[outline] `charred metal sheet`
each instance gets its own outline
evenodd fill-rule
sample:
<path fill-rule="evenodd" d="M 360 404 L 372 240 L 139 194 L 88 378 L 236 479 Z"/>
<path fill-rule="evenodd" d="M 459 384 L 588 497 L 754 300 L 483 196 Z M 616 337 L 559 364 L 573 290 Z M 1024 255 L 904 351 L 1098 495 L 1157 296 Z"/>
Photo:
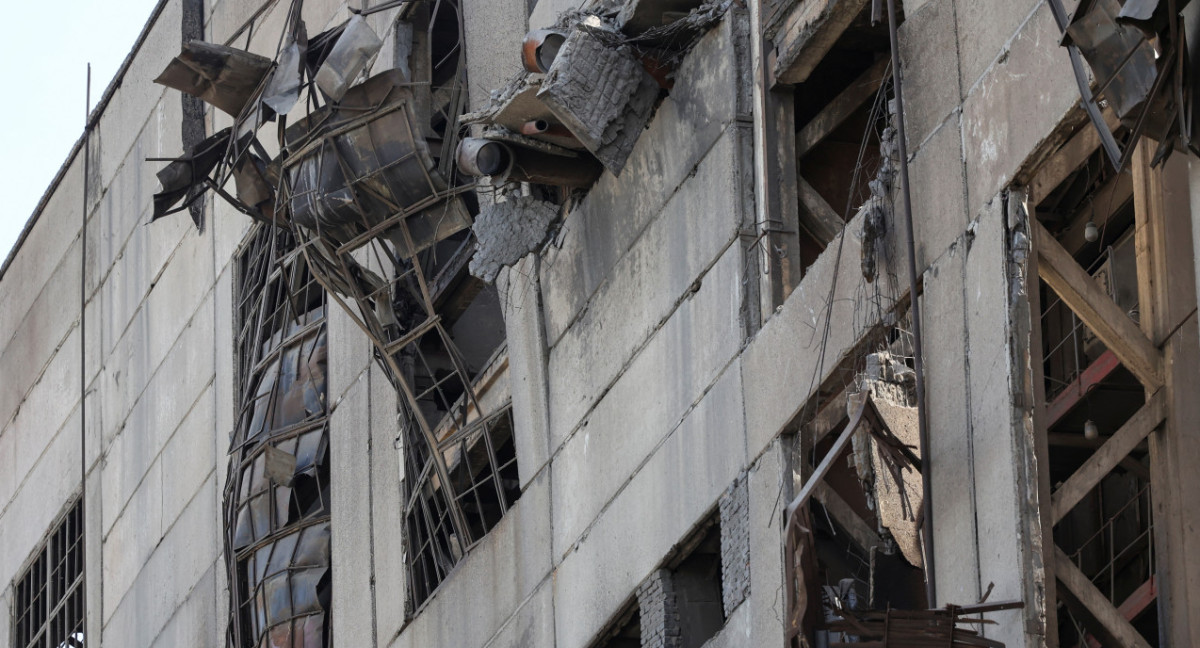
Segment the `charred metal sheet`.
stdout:
<path fill-rule="evenodd" d="M 560 209 L 554 204 L 531 197 L 513 196 L 503 202 L 484 207 L 476 220 L 473 230 L 479 244 L 470 264 L 470 273 L 487 282 L 493 282 L 503 266 L 511 266 L 529 253 L 539 248 L 546 239 L 551 225 L 558 217 Z"/>
<path fill-rule="evenodd" d="M 163 189 L 154 195 L 153 201 L 154 205 L 152 221 L 170 213 L 173 207 L 187 196 L 192 189 L 204 183 L 208 176 L 220 161 L 226 151 L 231 133 L 231 128 L 226 128 L 200 142 L 195 148 L 166 166 L 156 174 Z"/>
<path fill-rule="evenodd" d="M 642 66 L 627 45 L 612 47 L 591 29 L 575 29 L 565 41 L 543 81 L 537 96 L 550 110 L 603 165 L 615 174 L 619 174 L 652 113 L 658 94 L 658 85 Z"/>
<path fill-rule="evenodd" d="M 184 45 L 182 53 L 171 61 L 155 82 L 200 98 L 234 117 L 238 116 L 270 70 L 272 63 L 270 59 L 235 48 L 199 41 L 192 41 Z"/>
<path fill-rule="evenodd" d="M 1071 43 L 1077 46 L 1095 74 L 1099 92 L 1109 100 L 1118 116 L 1124 119 L 1131 115 L 1148 99 L 1158 74 L 1154 49 L 1139 30 L 1121 28 L 1116 18 L 1123 8 L 1116 0 L 1098 0 L 1090 11 L 1076 17 L 1066 30 Z"/>
<path fill-rule="evenodd" d="M 331 101 L 340 101 L 346 94 L 350 86 L 366 68 L 382 47 L 382 42 L 361 15 L 355 15 L 350 19 L 314 77 L 317 85 Z"/>
<path fill-rule="evenodd" d="M 519 77 L 502 90 L 494 93 L 492 104 L 487 108 L 479 112 L 464 116 L 463 123 L 487 123 L 520 134 L 527 124 L 541 122 L 560 126 L 561 130 L 557 129 L 531 135 L 539 141 L 574 150 L 584 150 L 584 145 L 559 120 L 546 104 L 541 101 L 537 95 L 541 88 L 541 79 L 536 77 L 532 78 Z"/>
<path fill-rule="evenodd" d="M 271 73 L 263 92 L 262 102 L 277 114 L 286 115 L 299 100 L 302 83 L 303 64 L 307 50 L 307 41 L 301 28 L 299 38 L 291 38 L 280 54 L 277 65 Z"/>
<path fill-rule="evenodd" d="M 237 197 L 248 208 L 251 215 L 265 222 L 276 224 L 275 197 L 274 187 L 278 185 L 278 171 L 253 153 L 248 153 L 240 159 L 233 172 Z"/>

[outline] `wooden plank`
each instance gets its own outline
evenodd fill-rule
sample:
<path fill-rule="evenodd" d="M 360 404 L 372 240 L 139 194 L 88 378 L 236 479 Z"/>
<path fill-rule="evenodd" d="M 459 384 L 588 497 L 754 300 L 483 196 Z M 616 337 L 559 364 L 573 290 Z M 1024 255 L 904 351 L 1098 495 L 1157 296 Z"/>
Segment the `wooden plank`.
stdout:
<path fill-rule="evenodd" d="M 885 57 L 875 63 L 863 73 L 835 98 L 830 102 L 810 121 L 805 125 L 797 135 L 795 148 L 797 157 L 800 158 L 827 137 L 843 123 L 864 103 L 875 96 L 885 78 L 890 60 Z"/>
<path fill-rule="evenodd" d="M 1106 475 L 1110 472 L 1144 439 L 1165 419 L 1166 413 L 1165 397 L 1161 389 L 1089 458 L 1052 496 L 1052 523 L 1056 524 Z"/>
<path fill-rule="evenodd" d="M 1100 135 L 1089 120 L 1081 126 L 1078 132 L 1039 167 L 1030 184 L 1031 202 L 1035 204 L 1039 203 L 1071 174 L 1084 164 L 1089 156 L 1100 147 Z M 1104 109 L 1103 116 L 1110 131 L 1114 130 L 1120 125 L 1119 120 L 1111 109 Z"/>
<path fill-rule="evenodd" d="M 1074 564 L 1062 550 L 1056 546 L 1055 551 L 1054 570 L 1057 578 L 1114 638 L 1118 640 L 1121 646 L 1132 648 L 1151 648 L 1149 644 L 1110 602 Z"/>
<path fill-rule="evenodd" d="M 800 205 L 799 221 L 801 226 L 808 232 L 823 246 L 827 245 L 835 239 L 844 227 L 844 222 L 813 186 L 797 173 L 797 186 Z"/>
<path fill-rule="evenodd" d="M 1129 317 L 1100 287 L 1036 219 L 1031 219 L 1031 228 L 1035 234 L 1039 263 L 1039 273 L 1042 278 L 1122 362 L 1152 393 L 1163 385 L 1164 371 L 1162 355 Z"/>
<path fill-rule="evenodd" d="M 865 5 L 868 0 L 806 0 L 794 4 L 776 38 L 775 64 L 772 68 L 778 83 L 794 84 L 804 82 Z"/>
<path fill-rule="evenodd" d="M 883 542 L 876 531 L 870 527 L 836 491 L 824 483 L 819 483 L 814 490 L 813 497 L 823 505 L 834 521 L 838 523 L 861 548 L 869 551 L 872 546 L 882 546 Z"/>

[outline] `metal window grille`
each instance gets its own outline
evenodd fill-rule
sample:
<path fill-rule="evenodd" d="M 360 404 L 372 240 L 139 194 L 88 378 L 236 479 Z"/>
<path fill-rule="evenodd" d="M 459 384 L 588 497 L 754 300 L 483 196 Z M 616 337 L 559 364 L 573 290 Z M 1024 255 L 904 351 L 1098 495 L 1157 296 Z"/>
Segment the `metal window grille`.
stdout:
<path fill-rule="evenodd" d="M 14 636 L 12 644 L 18 648 L 82 648 L 84 644 L 85 603 L 83 586 L 84 566 L 84 536 L 82 498 L 79 498 L 56 522 L 44 545 L 38 548 L 32 561 L 15 583 L 13 619 Z"/>
<path fill-rule="evenodd" d="M 225 498 L 227 566 L 230 571 L 232 615 L 228 644 L 235 647 L 278 645 L 313 648 L 330 645 L 330 531 L 325 293 L 313 278 L 288 231 L 260 225 L 241 258 L 238 300 L 241 409 L 239 423 L 231 443 L 230 474 Z"/>

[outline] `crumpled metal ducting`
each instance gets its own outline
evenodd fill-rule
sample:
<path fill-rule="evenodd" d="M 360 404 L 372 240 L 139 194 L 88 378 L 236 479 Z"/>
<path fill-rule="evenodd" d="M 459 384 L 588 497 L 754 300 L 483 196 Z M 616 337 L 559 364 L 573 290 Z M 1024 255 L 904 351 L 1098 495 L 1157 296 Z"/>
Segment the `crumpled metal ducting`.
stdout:
<path fill-rule="evenodd" d="M 235 117 L 240 114 L 271 68 L 271 59 L 232 47 L 199 41 L 192 41 L 185 44 L 182 53 L 173 59 L 154 82 L 176 89 L 201 99 Z"/>
<path fill-rule="evenodd" d="M 289 145 L 296 148 L 283 164 L 281 197 L 294 224 L 317 231 L 342 245 L 362 239 L 361 235 L 400 215 L 407 220 L 412 244 L 391 227 L 379 230 L 397 246 L 399 255 L 406 258 L 471 224 L 470 216 L 459 198 L 446 195 L 452 188 L 441 175 L 412 114 L 412 95 L 407 81 L 399 70 L 388 70 L 351 89 L 337 108 L 327 109 L 290 128 Z"/>
<path fill-rule="evenodd" d="M 1090 11 L 1077 16 L 1067 28 L 1066 33 L 1070 40 L 1080 51 L 1094 72 L 1101 93 L 1107 98 L 1119 117 L 1126 119 L 1149 98 L 1158 74 L 1155 51 L 1140 30 L 1124 28 L 1116 21 L 1123 8 L 1116 0 L 1098 0 Z"/>

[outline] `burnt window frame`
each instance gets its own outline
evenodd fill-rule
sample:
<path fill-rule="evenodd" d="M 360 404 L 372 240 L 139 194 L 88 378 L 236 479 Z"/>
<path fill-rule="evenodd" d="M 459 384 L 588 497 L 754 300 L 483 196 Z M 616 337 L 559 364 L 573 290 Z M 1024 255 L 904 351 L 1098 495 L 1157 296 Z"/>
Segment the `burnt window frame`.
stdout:
<path fill-rule="evenodd" d="M 289 231 L 256 223 L 236 255 L 235 317 L 236 427 L 231 438 L 229 471 L 224 500 L 226 562 L 230 581 L 229 646 L 257 646 L 287 628 L 289 646 L 296 636 L 303 636 L 304 645 L 332 645 L 331 581 L 332 577 L 329 436 L 331 407 L 328 398 L 328 298 L 306 266 L 305 260 Z M 302 388 L 302 416 L 287 399 L 295 390 L 279 390 L 282 378 L 289 376 Z M 266 502 L 265 529 L 253 520 L 256 501 Z M 239 537 L 240 521 L 244 516 L 249 527 L 249 538 Z"/>

